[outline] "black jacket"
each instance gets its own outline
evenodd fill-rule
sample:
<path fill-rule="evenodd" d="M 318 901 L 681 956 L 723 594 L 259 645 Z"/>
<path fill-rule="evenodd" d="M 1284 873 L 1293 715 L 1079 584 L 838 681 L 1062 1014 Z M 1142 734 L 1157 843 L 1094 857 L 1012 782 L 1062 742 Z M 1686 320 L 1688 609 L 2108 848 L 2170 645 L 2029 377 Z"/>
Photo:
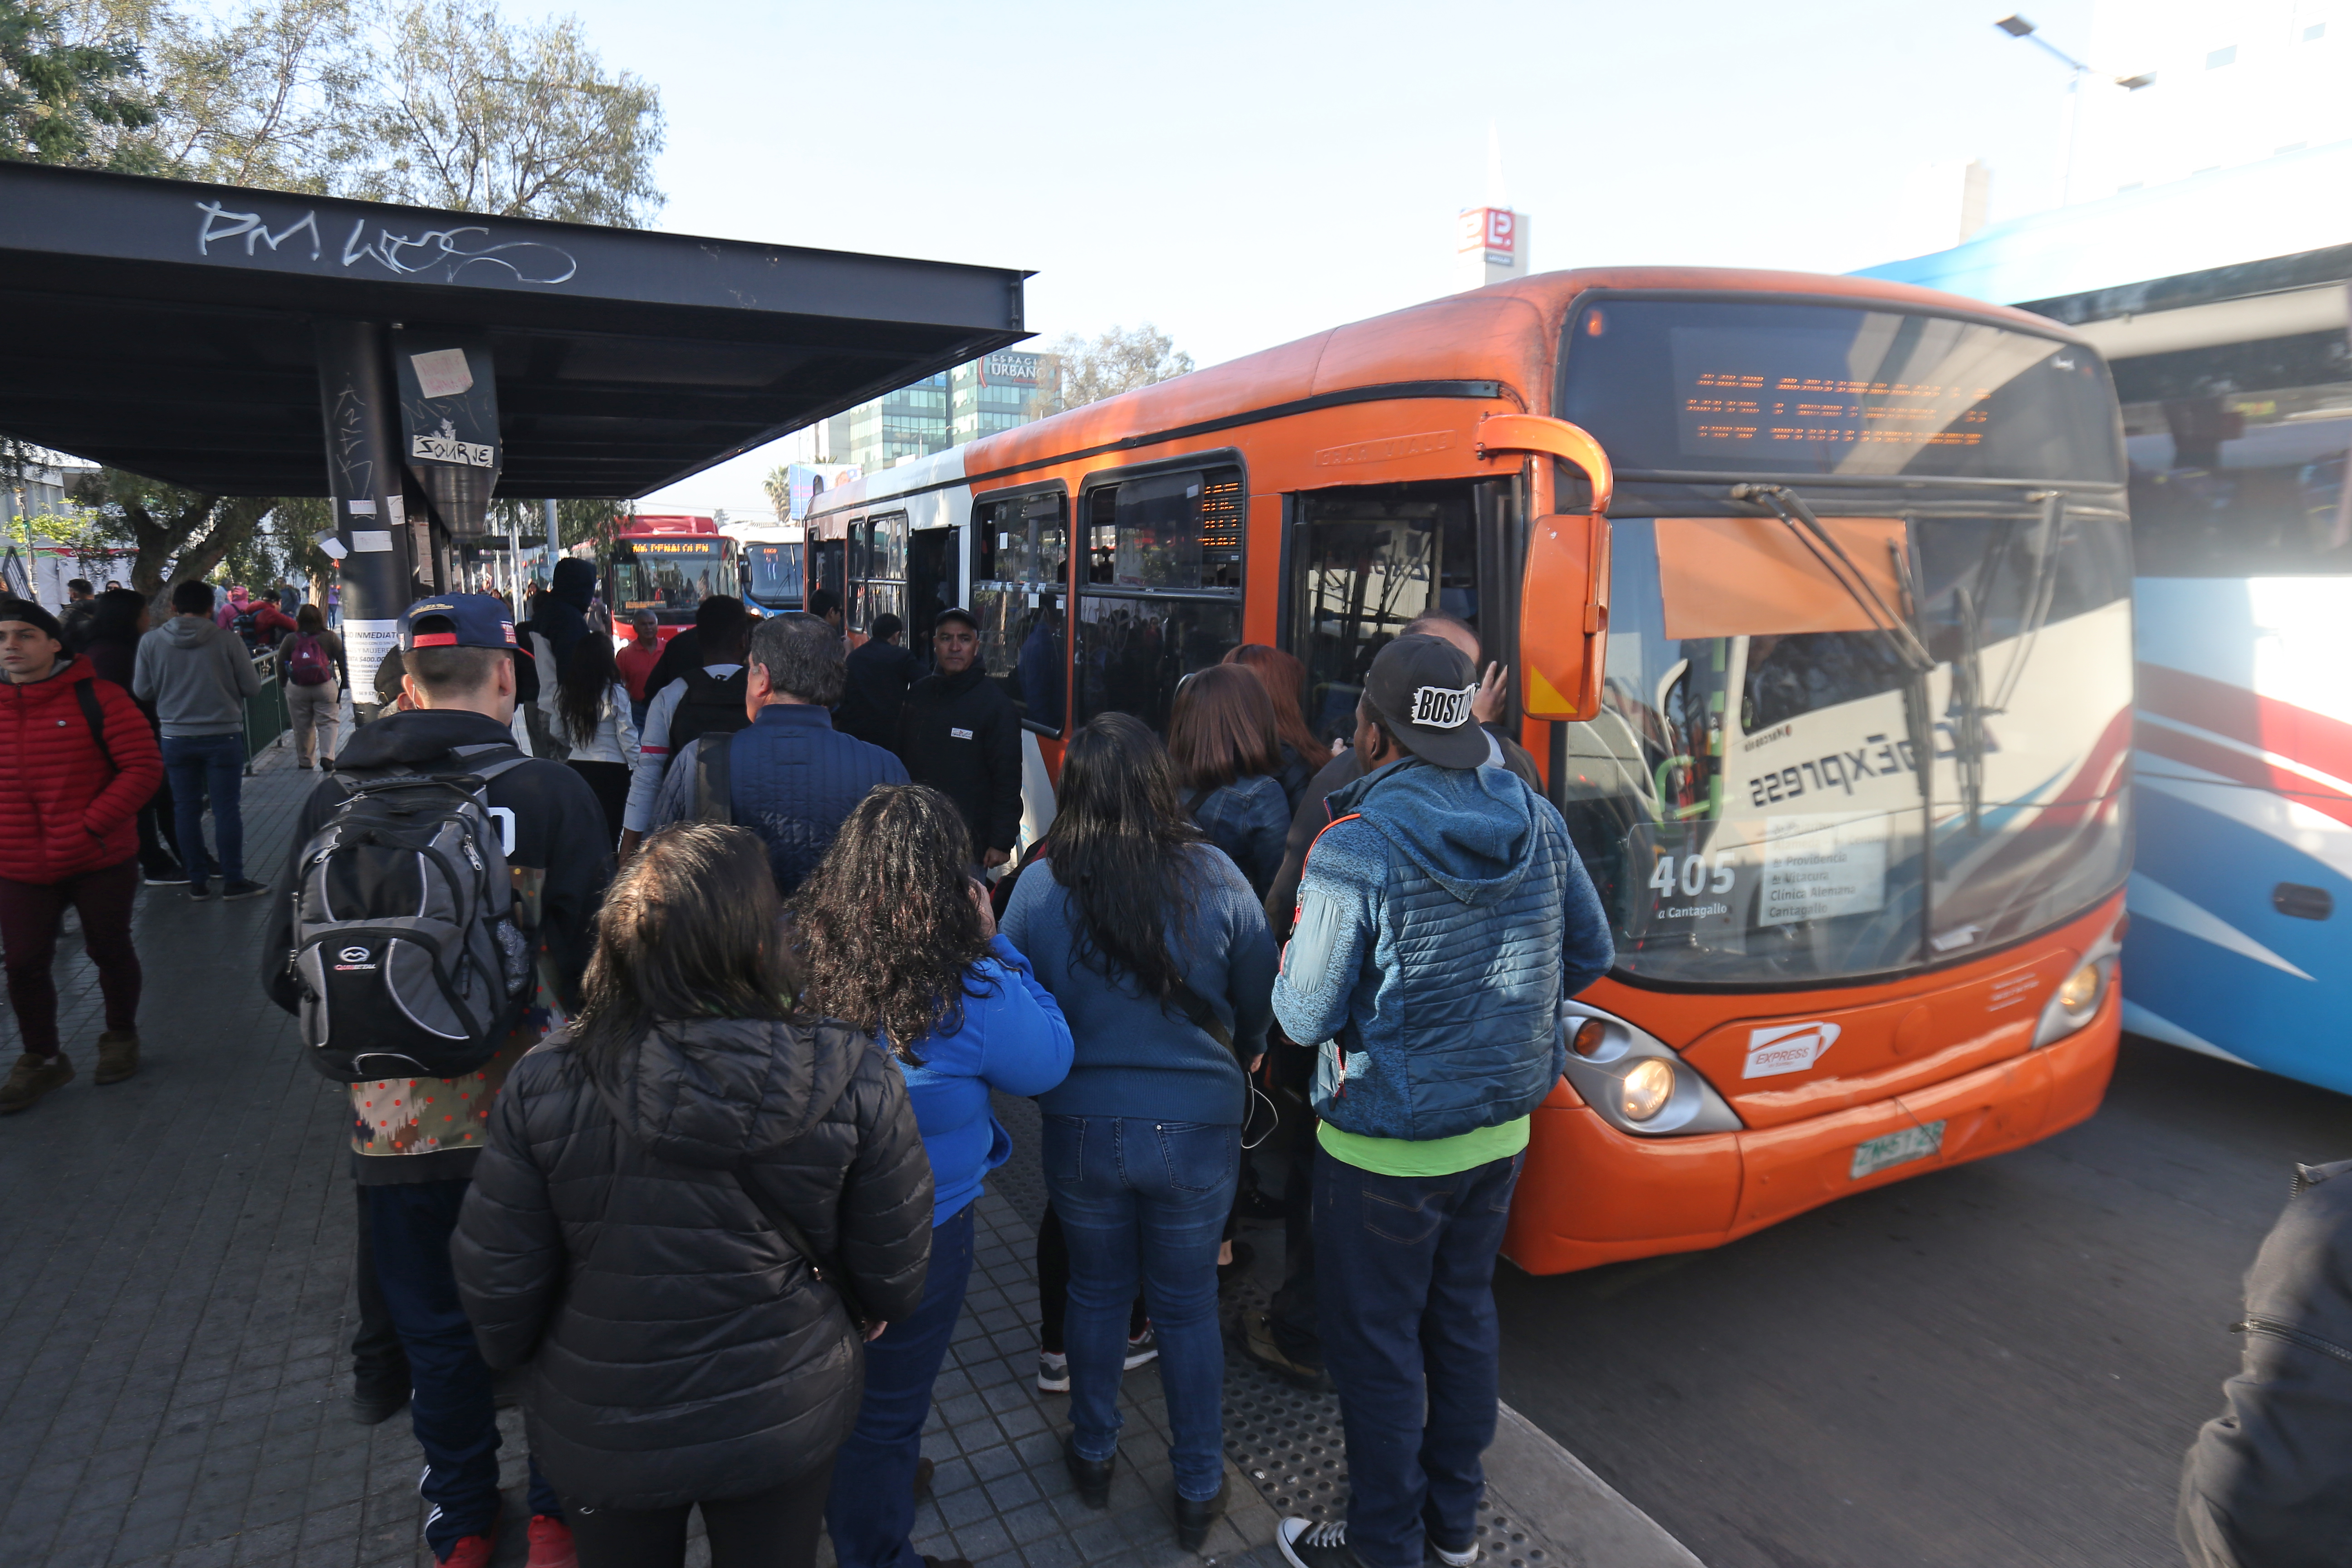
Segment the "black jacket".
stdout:
<path fill-rule="evenodd" d="M 595 593 L 595 571 L 592 563 L 572 556 L 558 561 L 551 574 L 549 599 L 534 623 L 536 629 L 548 637 L 555 667 L 539 672 L 543 683 L 560 683 L 563 666 L 572 648 L 593 630 L 586 616 Z"/>
<path fill-rule="evenodd" d="M 916 683 L 908 693 L 900 722 L 898 750 L 913 781 L 940 790 L 957 805 L 971 835 L 975 857 L 990 848 L 1010 851 L 1018 838 L 1022 816 L 1021 718 L 1011 701 L 977 662 L 957 676 L 933 674 Z"/>
<path fill-rule="evenodd" d="M 844 1268 L 868 1311 L 892 1321 L 910 1316 L 923 1295 L 930 1237 L 932 1178 L 901 1074 L 878 1047 L 845 1026 L 709 1019 L 660 1026 L 601 1090 L 562 1032 L 523 1058 L 500 1093 L 451 1249 L 460 1295 L 485 1359 L 494 1367 L 530 1366 L 523 1398 L 530 1452 L 565 1499 L 594 1508 L 653 1509 L 759 1492 L 789 1481 L 831 1454 L 852 1429 L 862 1396 L 863 1346 L 837 1296 L 783 1240 L 740 1184 L 751 1183 Z"/>
<path fill-rule="evenodd" d="M 834 714 L 834 727 L 840 731 L 885 749 L 896 750 L 905 700 L 910 686 L 922 673 L 921 663 L 909 649 L 875 638 L 847 654 L 844 698 Z"/>
<path fill-rule="evenodd" d="M 509 867 L 544 875 L 526 876 L 519 891 L 536 894 L 538 931 L 560 999 L 568 1009 L 577 1005 L 579 982 L 594 942 L 593 922 L 614 866 L 606 819 L 593 789 L 571 767 L 543 759 L 532 759 L 490 781 L 486 795 L 493 812 L 511 813 L 513 845 L 507 856 Z M 469 711 L 420 710 L 388 713 L 354 731 L 336 760 L 338 773 L 463 772 L 463 762 L 448 753 L 456 746 L 513 742 L 510 730 L 489 717 Z M 263 952 L 264 984 L 272 999 L 291 1013 L 299 1008 L 299 994 L 285 963 L 291 942 L 293 859 L 346 795 L 332 775 L 319 782 L 304 804 L 290 842 L 289 866 L 274 897 Z"/>
<path fill-rule="evenodd" d="M 700 656 L 698 627 L 688 626 L 679 630 L 663 645 L 659 658 L 647 678 L 645 689 L 648 700 L 674 681 L 684 678 L 689 671 L 703 668 L 704 661 Z"/>
<path fill-rule="evenodd" d="M 2294 1194 L 2246 1276 L 2243 1364 L 2223 1386 L 2229 1411 L 2204 1425 L 2186 1458 L 2177 1516 L 2177 1529 L 2190 1568 L 2337 1568 L 2352 1560 L 2352 1162 L 2299 1169 Z"/>

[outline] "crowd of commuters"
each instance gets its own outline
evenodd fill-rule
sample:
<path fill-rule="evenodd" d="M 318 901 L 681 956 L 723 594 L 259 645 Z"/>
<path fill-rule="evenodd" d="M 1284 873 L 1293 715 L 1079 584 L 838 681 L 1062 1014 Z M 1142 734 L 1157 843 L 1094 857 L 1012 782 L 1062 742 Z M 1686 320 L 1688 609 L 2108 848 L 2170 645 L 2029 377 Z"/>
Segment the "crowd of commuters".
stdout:
<path fill-rule="evenodd" d="M 412 605 L 377 685 L 383 710 L 336 744 L 344 650 L 317 614 L 179 585 L 169 622 L 142 635 L 146 605 L 96 596 L 69 629 L 35 605 L 0 602 L 0 665 L 14 745 L 1 759 L 0 923 L 26 1047 L 0 1099 L 14 1110 L 70 1078 L 44 984 L 64 910 L 76 908 L 107 1004 L 98 1081 L 136 1070 L 139 973 L 129 925 L 143 856 L 171 854 L 195 895 L 249 896 L 237 806 L 249 626 L 309 710 L 297 761 L 328 769 L 304 803 L 263 942 L 263 981 L 320 1068 L 349 1086 L 361 1270 L 352 1414 L 368 1422 L 406 1410 L 425 1459 L 426 1543 L 439 1563 L 487 1564 L 499 1515 L 496 1377 L 521 1370 L 533 1568 L 679 1563 L 698 1508 L 715 1565 L 812 1563 L 824 1530 L 845 1568 L 912 1568 L 922 1428 L 973 1265 L 973 1202 L 1012 1146 L 990 1094 L 1038 1100 L 1053 1241 L 1042 1377 L 1071 1396 L 1063 1460 L 1084 1503 L 1106 1506 L 1118 1460 L 1122 1374 L 1156 1353 L 1167 1405 L 1176 1540 L 1198 1549 L 1226 1506 L 1218 1294 L 1263 1085 L 1304 1121 L 1286 1186 L 1286 1279 L 1271 1315 L 1247 1324 L 1246 1353 L 1340 1395 L 1354 1493 L 1344 1522 L 1284 1521 L 1279 1543 L 1297 1568 L 1467 1564 L 1496 1402 L 1495 1257 L 1533 1109 L 1558 1079 L 1557 1004 L 1607 967 L 1607 926 L 1559 816 L 1479 720 L 1499 688 L 1465 626 L 1419 623 L 1371 661 L 1351 748 L 1329 763 L 1305 723 L 1298 662 L 1253 646 L 1185 680 L 1162 737 L 1134 715 L 1102 713 L 1067 737 L 1051 826 L 1024 854 L 1020 710 L 982 665 L 975 618 L 940 612 L 918 657 L 887 616 L 852 654 L 834 605 L 761 620 L 717 595 L 666 647 L 645 623 L 624 646 L 592 628 L 569 561 L 522 621 L 499 598 L 446 594 Z M 368 900 L 430 921 L 452 963 L 420 971 L 369 946 Z M 455 1009 L 425 1045 L 396 1043 L 423 974 Z M 446 854 L 387 853 L 362 875 L 338 858 L 413 830 Z M 139 827 L 168 777 L 169 819 Z"/>

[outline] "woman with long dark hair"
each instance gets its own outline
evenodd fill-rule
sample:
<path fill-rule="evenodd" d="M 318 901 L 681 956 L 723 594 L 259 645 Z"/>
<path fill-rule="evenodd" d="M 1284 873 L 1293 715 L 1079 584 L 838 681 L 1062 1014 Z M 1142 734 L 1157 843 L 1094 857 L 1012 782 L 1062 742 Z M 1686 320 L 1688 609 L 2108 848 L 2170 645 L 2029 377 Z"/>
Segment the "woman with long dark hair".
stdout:
<path fill-rule="evenodd" d="M 1216 1315 L 1216 1262 L 1234 1192 L 1249 1089 L 1244 1070 L 1264 1049 L 1276 958 L 1262 910 L 1244 878 L 1188 817 L 1168 751 L 1139 719 L 1109 712 L 1076 731 L 1065 754 L 1050 858 L 1024 875 L 1007 909 L 1003 929 L 1059 1004 L 1075 1037 L 1073 1068 L 1061 1086 L 1040 1097 L 1046 1184 L 1066 1237 L 1072 1276 L 1066 1333 L 1074 1427 L 1064 1456 L 1084 1501 L 1107 1507 L 1120 1424 L 1118 1397 L 1139 1278 L 1156 1332 L 1169 1417 L 1178 1542 L 1196 1550 L 1224 1507 L 1221 1433 L 1223 1352 Z"/>
<path fill-rule="evenodd" d="M 555 700 L 554 725 L 559 740 L 569 747 L 567 763 L 588 783 L 604 809 L 614 842 L 620 837 L 633 770 L 638 759 L 638 740 L 627 691 L 618 674 L 611 639 L 598 634 L 581 637 L 564 660 Z"/>
<path fill-rule="evenodd" d="M 1169 729 L 1168 750 L 1176 765 L 1188 812 L 1211 842 L 1234 860 L 1261 901 L 1280 868 L 1292 810 L 1281 779 L 1281 743 L 1273 703 L 1260 679 L 1242 666 L 1222 664 L 1201 670 L 1186 679 L 1177 692 Z"/>
<path fill-rule="evenodd" d="M 850 1303 L 863 1307 L 869 1339 L 919 1304 L 930 1240 L 931 1175 L 901 1075 L 883 1050 L 850 1026 L 794 1013 L 788 995 L 779 903 L 761 840 L 741 827 L 683 823 L 653 835 L 617 875 L 604 899 L 578 1017 L 520 1061 L 499 1092 L 452 1250 L 463 1306 L 492 1367 L 530 1367 L 522 1400 L 532 1458 L 562 1499 L 582 1568 L 672 1568 L 683 1563 L 689 1514 L 701 1508 L 714 1568 L 805 1568 L 814 1561 L 836 1449 L 856 1421 L 861 1335 Z"/>
<path fill-rule="evenodd" d="M 1273 706 L 1282 763 L 1279 774 L 1292 812 L 1297 812 L 1310 780 L 1329 759 L 1330 747 L 1317 738 L 1306 717 L 1307 672 L 1304 664 L 1293 655 L 1267 645 L 1245 643 L 1232 648 L 1221 662 L 1248 668 L 1265 688 Z"/>
<path fill-rule="evenodd" d="M 996 931 L 984 889 L 967 874 L 974 856 L 962 816 L 950 800 L 929 786 L 877 785 L 845 819 L 823 861 L 791 902 L 802 1005 L 874 1036 L 898 1057 L 933 1175 L 931 1258 L 922 1303 L 867 1347 L 865 1391 L 856 1429 L 844 1446 L 825 1517 L 841 1568 L 917 1568 L 921 1560 L 909 1542 L 922 1430 L 930 1409 L 931 1389 L 960 1314 L 972 1262 L 973 1205 L 987 1173 L 1009 1157 L 1012 1139 L 989 1110 L 991 1091 L 1031 1097 L 1059 1085 L 1071 1065 L 1071 1035 L 1055 1001 L 1035 981 L 1028 961 Z"/>

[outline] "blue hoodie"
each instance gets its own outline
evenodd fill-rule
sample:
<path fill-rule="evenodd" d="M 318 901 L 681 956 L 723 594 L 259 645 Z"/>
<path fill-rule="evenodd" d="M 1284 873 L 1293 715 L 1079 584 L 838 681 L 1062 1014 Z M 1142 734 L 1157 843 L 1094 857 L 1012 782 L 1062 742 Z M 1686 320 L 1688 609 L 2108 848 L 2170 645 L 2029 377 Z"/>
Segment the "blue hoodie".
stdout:
<path fill-rule="evenodd" d="M 1613 954 L 1607 918 L 1556 808 L 1506 769 L 1444 769 L 1411 757 L 1378 770 L 1330 796 L 1335 819 L 1311 847 L 1300 885 L 1298 919 L 1273 993 L 1276 1016 L 1291 1039 L 1321 1043 L 1312 1099 L 1316 1112 L 1338 1130 L 1360 1136 L 1427 1142 L 1505 1124 L 1529 1114 L 1561 1075 L 1557 1005 L 1606 972 Z"/>
<path fill-rule="evenodd" d="M 972 965 L 956 1028 L 929 1034 L 913 1047 L 924 1066 L 901 1068 L 932 1172 L 934 1186 L 933 1225 L 942 1224 L 979 1196 L 985 1175 L 1007 1161 L 1012 1147 L 1009 1134 L 990 1110 L 991 1090 L 1025 1097 L 1042 1094 L 1061 1083 L 1072 1062 L 1072 1035 L 1055 999 L 1035 981 L 1028 960 L 1001 934 L 991 942 L 996 955 Z"/>

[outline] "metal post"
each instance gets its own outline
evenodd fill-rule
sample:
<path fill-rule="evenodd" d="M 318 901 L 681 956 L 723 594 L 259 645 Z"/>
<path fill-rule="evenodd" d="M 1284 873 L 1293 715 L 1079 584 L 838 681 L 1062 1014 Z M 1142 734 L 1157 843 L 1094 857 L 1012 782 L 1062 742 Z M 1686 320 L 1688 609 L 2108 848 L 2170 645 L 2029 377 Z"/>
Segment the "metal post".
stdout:
<path fill-rule="evenodd" d="M 561 557 L 562 546 L 557 500 L 551 499 L 542 501 L 549 561 L 549 584 L 551 589 L 554 565 Z"/>
<path fill-rule="evenodd" d="M 398 616 L 407 605 L 413 575 L 398 437 L 400 426 L 396 386 L 382 323 L 322 319 L 313 322 L 334 526 L 347 551 L 340 565 L 342 603 L 342 636 L 352 687 L 352 699 L 362 723 L 376 714 L 375 679 L 378 667 L 395 643 Z"/>

